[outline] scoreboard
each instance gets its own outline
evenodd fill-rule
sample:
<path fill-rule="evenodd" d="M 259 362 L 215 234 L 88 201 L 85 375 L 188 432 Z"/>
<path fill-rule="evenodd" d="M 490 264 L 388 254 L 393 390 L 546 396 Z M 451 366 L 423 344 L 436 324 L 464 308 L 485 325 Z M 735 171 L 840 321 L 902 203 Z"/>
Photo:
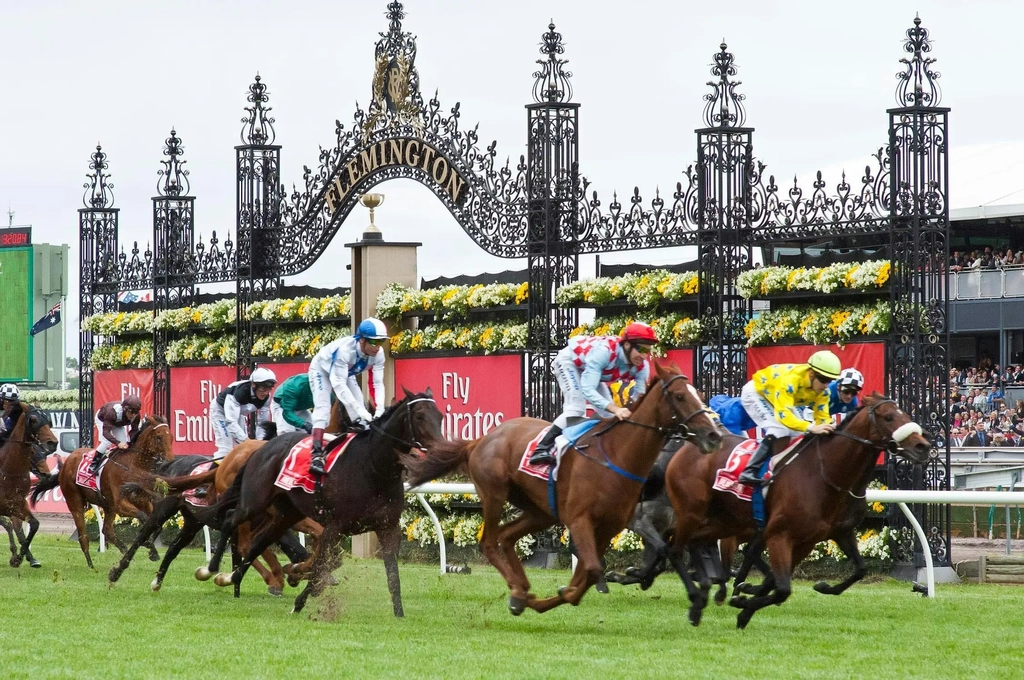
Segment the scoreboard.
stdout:
<path fill-rule="evenodd" d="M 33 322 L 31 318 L 33 303 L 33 250 L 31 246 L 14 247 L 8 243 L 0 247 L 0 288 L 3 292 L 4 323 L 0 324 L 0 382 L 32 380 L 32 341 L 29 331 Z M 7 238 L 21 238 L 9 229 L 0 230 L 0 242 Z"/>

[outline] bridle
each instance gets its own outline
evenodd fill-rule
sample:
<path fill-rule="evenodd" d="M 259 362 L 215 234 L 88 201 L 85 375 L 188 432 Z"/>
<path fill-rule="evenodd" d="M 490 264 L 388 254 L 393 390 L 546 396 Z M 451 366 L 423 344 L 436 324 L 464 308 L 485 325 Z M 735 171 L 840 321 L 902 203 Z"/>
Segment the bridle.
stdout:
<path fill-rule="evenodd" d="M 416 434 L 412 419 L 412 405 L 419 402 L 428 402 L 436 404 L 436 401 L 430 397 L 417 397 L 404 403 L 407 426 L 412 440 L 407 441 L 393 435 L 370 422 L 370 429 L 377 433 L 389 438 L 407 448 L 416 448 L 425 452 L 429 450 L 420 442 Z"/>
<path fill-rule="evenodd" d="M 5 443 L 11 443 L 26 444 L 30 445 L 35 444 L 42 446 L 45 444 L 38 439 L 38 431 L 31 434 L 30 439 L 18 440 L 9 438 L 5 440 Z M 28 420 L 34 413 L 41 413 L 38 408 L 32 407 L 29 409 L 22 409 L 22 416 L 26 421 L 24 431 L 30 431 Z M 49 420 L 43 415 L 46 425 L 50 426 Z"/>
<path fill-rule="evenodd" d="M 699 415 L 708 413 L 709 409 L 705 406 L 685 415 L 681 412 L 673 399 L 669 398 L 670 393 L 669 388 L 674 381 L 682 379 L 684 380 L 688 377 L 682 373 L 665 380 L 660 378 L 659 383 L 663 393 L 663 397 L 667 398 L 671 413 L 671 424 L 667 426 L 654 426 L 629 420 L 617 421 L 607 428 L 595 434 L 597 436 L 603 434 L 619 423 L 623 423 L 642 428 L 657 431 L 663 438 L 679 438 L 687 440 L 691 440 L 694 435 L 687 426 L 688 422 Z"/>

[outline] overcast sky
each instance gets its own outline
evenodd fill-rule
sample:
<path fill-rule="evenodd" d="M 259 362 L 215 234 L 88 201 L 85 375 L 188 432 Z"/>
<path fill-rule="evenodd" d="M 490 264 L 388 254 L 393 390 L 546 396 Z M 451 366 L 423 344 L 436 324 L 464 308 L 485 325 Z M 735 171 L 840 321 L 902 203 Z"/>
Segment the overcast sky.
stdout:
<path fill-rule="evenodd" d="M 550 19 L 562 33 L 579 111 L 581 168 L 607 202 L 616 188 L 621 197 L 637 185 L 649 200 L 656 185 L 669 192 L 692 160 L 712 56 L 723 37 L 736 57 L 749 126 L 756 127 L 754 152 L 778 178 L 804 177 L 820 167 L 833 187 L 843 166 L 857 177 L 886 137 L 886 108 L 892 106 L 904 34 L 918 11 L 931 36 L 943 91 L 942 105 L 951 106 L 953 208 L 997 200 L 1024 203 L 1024 153 L 1001 161 L 998 191 L 986 181 L 956 195 L 969 180 L 956 158 L 983 159 L 1024 139 L 1015 116 L 1024 106 L 1019 45 L 1024 3 L 864 1 L 856 3 L 754 0 L 714 3 L 584 0 L 521 0 L 505 3 L 477 0 L 408 0 L 404 28 L 418 37 L 417 67 L 425 100 L 437 89 L 445 110 L 460 101 L 463 125 L 477 124 L 483 145 L 497 139 L 500 157 L 525 153 L 525 123 L 540 39 Z M 356 102 L 370 101 L 374 43 L 386 28 L 386 0 L 212 2 L 208 0 L 71 2 L 0 0 L 0 136 L 0 209 L 15 211 L 14 224 L 32 224 L 35 242 L 69 243 L 77 263 L 77 219 L 89 157 L 98 141 L 108 154 L 124 245 L 150 242 L 152 204 L 164 141 L 173 125 L 184 144 L 199 233 L 225 235 L 234 225 L 234 157 L 248 84 L 258 71 L 269 90 L 286 185 L 301 182 L 302 165 L 316 167 L 319 145 L 333 145 L 335 118 L 350 126 Z M 420 275 L 428 277 L 525 266 L 485 255 L 465 234 L 428 190 L 409 180 L 395 180 L 375 189 L 388 196 L 376 219 L 387 240 L 421 240 Z M 357 208 L 319 264 L 293 282 L 325 286 L 348 284 L 346 242 L 356 239 L 367 221 L 365 211 Z M 603 261 L 679 261 L 686 254 L 657 251 L 603 256 Z M 71 310 L 68 332 L 76 331 L 77 304 Z M 77 301 L 77 276 L 72 272 L 72 299 Z"/>

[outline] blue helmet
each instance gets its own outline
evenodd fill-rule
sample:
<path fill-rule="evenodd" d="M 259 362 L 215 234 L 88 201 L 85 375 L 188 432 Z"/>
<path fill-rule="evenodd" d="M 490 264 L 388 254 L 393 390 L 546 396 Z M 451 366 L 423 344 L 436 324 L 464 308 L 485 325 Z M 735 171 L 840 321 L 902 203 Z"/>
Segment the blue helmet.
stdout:
<path fill-rule="evenodd" d="M 358 326 L 354 335 L 356 340 L 365 339 L 388 339 L 389 337 L 387 330 L 383 322 L 375 318 L 370 317 L 363 320 Z"/>

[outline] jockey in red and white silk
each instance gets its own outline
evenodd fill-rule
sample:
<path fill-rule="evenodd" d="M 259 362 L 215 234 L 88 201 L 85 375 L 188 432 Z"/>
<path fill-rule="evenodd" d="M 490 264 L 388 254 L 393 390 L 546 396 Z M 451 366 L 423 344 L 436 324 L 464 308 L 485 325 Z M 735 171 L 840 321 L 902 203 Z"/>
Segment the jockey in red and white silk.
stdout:
<path fill-rule="evenodd" d="M 619 337 L 599 336 L 580 336 L 570 339 L 569 344 L 556 355 L 553 364 L 554 373 L 563 394 L 563 411 L 556 419 L 544 439 L 539 444 L 529 463 L 536 465 L 554 462 L 550 451 L 558 434 L 570 424 L 570 419 L 584 418 L 588 402 L 601 417 L 612 415 L 623 420 L 632 414 L 627 408 L 615 406 L 608 384 L 619 381 L 636 383 L 631 395 L 638 397 L 645 393 L 651 367 L 647 358 L 651 348 L 657 341 L 655 332 L 649 325 L 642 323 L 630 323 Z"/>

